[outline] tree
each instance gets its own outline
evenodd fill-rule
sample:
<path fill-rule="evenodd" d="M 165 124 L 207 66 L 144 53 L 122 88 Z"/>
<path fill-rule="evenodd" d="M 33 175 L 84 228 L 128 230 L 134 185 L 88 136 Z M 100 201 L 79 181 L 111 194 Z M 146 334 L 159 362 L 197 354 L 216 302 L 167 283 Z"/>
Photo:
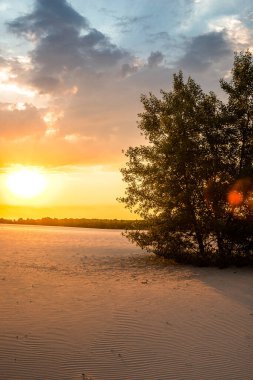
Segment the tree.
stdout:
<path fill-rule="evenodd" d="M 251 80 L 251 87 L 246 86 L 248 107 L 244 107 L 244 115 L 237 101 L 236 86 L 239 86 L 242 95 L 242 83 L 238 81 L 238 76 L 245 75 L 245 83 L 253 74 L 253 65 L 250 53 L 236 55 L 231 83 L 221 82 L 222 87 L 229 93 L 229 100 L 226 106 L 212 93 L 206 95 L 191 77 L 184 83 L 182 71 L 174 75 L 173 88 L 170 92 L 161 91 L 161 100 L 151 94 L 140 97 L 144 110 L 139 116 L 140 120 L 138 126 L 147 141 L 146 145 L 129 148 L 126 153 L 128 161 L 125 168 L 121 170 L 124 180 L 127 184 L 125 197 L 120 199 L 128 208 L 141 216 L 147 224 L 147 230 L 127 231 L 128 238 L 143 248 L 162 256 L 184 262 L 197 262 L 203 264 L 231 263 L 233 257 L 238 257 L 239 248 L 243 248 L 243 255 L 252 256 L 252 232 L 249 232 L 250 196 L 251 186 L 247 185 L 247 203 L 235 204 L 232 198 L 241 195 L 237 179 L 247 171 L 247 184 L 252 176 L 252 117 L 251 109 L 252 101 L 253 76 Z M 240 243 L 240 239 L 235 238 L 234 227 L 237 223 L 244 232 L 244 237 L 247 237 L 247 245 Z M 243 74 L 238 74 L 239 66 L 246 67 L 241 69 Z M 245 94 L 241 103 L 245 104 Z M 248 76 L 244 74 L 247 67 Z"/>
<path fill-rule="evenodd" d="M 229 142 L 231 147 L 231 155 L 230 159 L 233 172 L 233 181 L 231 184 L 229 194 L 233 209 L 226 225 L 225 232 L 226 237 L 231 243 L 231 253 L 240 260 L 248 261 L 250 257 L 252 260 L 253 242 L 253 69 L 252 54 L 248 51 L 235 54 L 234 65 L 232 71 L 232 77 L 230 82 L 221 79 L 221 86 L 228 96 L 228 101 L 225 112 L 230 126 L 231 133 Z"/>

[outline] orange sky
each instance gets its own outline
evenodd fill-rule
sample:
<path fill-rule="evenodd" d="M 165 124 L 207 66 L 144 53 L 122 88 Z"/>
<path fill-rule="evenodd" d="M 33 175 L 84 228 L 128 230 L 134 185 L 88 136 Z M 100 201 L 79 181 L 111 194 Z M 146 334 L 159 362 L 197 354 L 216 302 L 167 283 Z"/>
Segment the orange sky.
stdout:
<path fill-rule="evenodd" d="M 19 190 L 20 183 L 14 184 L 14 189 L 9 188 L 8 179 L 11 173 L 17 173 L 24 168 L 19 166 L 13 166 L 8 168 L 0 174 L 0 216 L 6 218 L 38 218 L 48 216 L 62 218 L 66 217 L 105 218 L 116 218 L 131 219 L 136 218 L 120 204 L 116 201 L 115 196 L 119 196 L 123 195 L 123 190 L 121 176 L 118 170 L 107 168 L 100 166 L 88 166 L 53 168 L 35 168 L 35 170 L 39 170 L 45 182 L 43 189 L 40 193 L 33 196 L 24 197 L 21 190 L 21 196 Z M 23 188 L 29 192 L 34 184 L 34 182 L 29 186 Z M 34 170 L 34 166 L 25 166 L 26 168 Z"/>

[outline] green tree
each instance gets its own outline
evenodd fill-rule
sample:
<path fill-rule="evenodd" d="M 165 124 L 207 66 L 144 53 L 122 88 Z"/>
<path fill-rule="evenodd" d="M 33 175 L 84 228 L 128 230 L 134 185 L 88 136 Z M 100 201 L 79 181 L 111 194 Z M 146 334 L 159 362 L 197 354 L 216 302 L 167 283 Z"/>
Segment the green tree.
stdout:
<path fill-rule="evenodd" d="M 252 177 L 253 173 L 253 103 L 253 69 L 252 54 L 248 51 L 244 53 L 235 54 L 234 65 L 232 71 L 232 77 L 230 82 L 223 80 L 220 81 L 222 89 L 228 94 L 228 103 L 226 109 L 229 123 L 233 126 L 233 141 L 234 149 L 232 158 L 235 172 L 234 175 L 238 178 L 248 176 Z"/>
<path fill-rule="evenodd" d="M 247 189 L 247 201 L 240 205 L 232 199 L 241 196 L 241 190 L 236 189 L 237 177 L 247 172 L 247 183 L 250 182 L 252 165 L 252 129 L 251 113 L 249 113 L 249 106 L 242 117 L 242 109 L 237 110 L 234 104 L 238 104 L 235 86 L 238 82 L 238 67 L 246 60 L 249 74 L 245 82 L 253 72 L 251 55 L 247 53 L 236 56 L 233 70 L 231 83 L 221 82 L 223 89 L 229 93 L 229 100 L 226 106 L 212 93 L 206 95 L 191 77 L 184 83 L 182 71 L 174 75 L 173 87 L 170 92 L 162 91 L 160 100 L 152 94 L 140 97 L 145 110 L 140 114 L 138 126 L 147 141 L 146 145 L 129 148 L 126 153 L 128 161 L 125 168 L 121 170 L 123 178 L 127 185 L 126 194 L 120 201 L 143 218 L 147 226 L 146 230 L 127 231 L 128 238 L 143 248 L 165 257 L 176 259 L 177 261 L 213 264 L 230 262 L 237 255 L 240 248 L 249 256 L 252 239 L 249 219 L 250 185 Z M 247 245 L 241 242 L 234 230 L 239 226 L 247 239 Z M 247 101 L 251 104 L 252 98 L 248 90 Z M 239 122 L 239 114 L 243 122 Z M 253 86 L 253 77 L 250 84 Z M 247 120 L 247 131 L 245 126 Z"/>
<path fill-rule="evenodd" d="M 229 143 L 231 152 L 230 157 L 230 164 L 233 180 L 230 185 L 229 193 L 231 197 L 232 205 L 232 210 L 226 224 L 224 231 L 226 239 L 230 242 L 231 255 L 237 257 L 239 261 L 247 260 L 252 257 L 253 243 L 253 69 L 252 54 L 248 51 L 235 54 L 234 63 L 231 74 L 232 74 L 230 82 L 221 79 L 221 87 L 228 96 L 228 100 L 225 111 L 227 122 L 230 127 Z"/>

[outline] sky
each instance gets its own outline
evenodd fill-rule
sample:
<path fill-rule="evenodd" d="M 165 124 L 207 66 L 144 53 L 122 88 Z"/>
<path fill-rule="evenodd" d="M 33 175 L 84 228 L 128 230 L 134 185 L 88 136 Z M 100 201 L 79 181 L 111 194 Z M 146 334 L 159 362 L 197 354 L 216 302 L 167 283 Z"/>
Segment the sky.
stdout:
<path fill-rule="evenodd" d="M 124 186 L 119 169 L 124 166 L 125 160 L 122 150 L 141 144 L 143 140 L 137 127 L 138 113 L 142 111 L 140 95 L 152 92 L 158 97 L 160 89 L 170 90 L 173 73 L 182 70 L 186 79 L 190 74 L 202 87 L 204 91 L 215 91 L 220 97 L 219 78 L 229 78 L 234 52 L 253 48 L 253 6 L 251 0 L 135 0 L 68 0 L 11 0 L 0 0 L 0 196 L 0 217 L 39 217 L 136 218 L 115 200 L 124 193 Z M 30 198 L 24 198 L 11 192 L 7 185 L 9 174 L 23 168 L 39 169 L 46 179 L 47 185 L 41 194 Z"/>

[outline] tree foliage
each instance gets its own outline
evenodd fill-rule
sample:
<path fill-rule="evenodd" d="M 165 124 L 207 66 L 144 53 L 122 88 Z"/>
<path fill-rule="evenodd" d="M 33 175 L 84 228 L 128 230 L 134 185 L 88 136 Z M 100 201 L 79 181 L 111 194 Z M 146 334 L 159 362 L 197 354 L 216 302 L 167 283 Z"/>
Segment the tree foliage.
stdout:
<path fill-rule="evenodd" d="M 26 219 L 20 218 L 16 220 L 10 219 L 0 218 L 0 224 L 14 224 L 33 225 L 56 226 L 76 227 L 83 228 L 88 228 L 111 229 L 120 229 L 122 230 L 127 229 L 132 230 L 137 229 L 141 229 L 145 228 L 145 223 L 141 220 L 134 220 L 102 219 L 97 219 L 75 218 L 66 218 L 62 219 L 47 217 L 39 219 L 34 219 L 28 218 Z"/>
<path fill-rule="evenodd" d="M 158 98 L 152 94 L 142 96 L 143 111 L 139 116 L 138 128 L 148 141 L 145 145 L 129 148 L 125 154 L 127 158 L 126 167 L 121 170 L 123 178 L 127 185 L 125 196 L 120 199 L 128 208 L 141 216 L 147 225 L 146 230 L 127 231 L 128 238 L 143 248 L 156 254 L 182 262 L 220 265 L 248 263 L 253 261 L 253 166 L 252 162 L 253 152 L 253 65 L 251 52 L 236 54 L 230 81 L 220 80 L 221 86 L 229 98 L 225 105 L 214 93 L 205 94 L 199 85 L 190 77 L 185 83 L 182 72 L 174 74 L 172 90 L 168 92 L 161 90 L 161 97 Z"/>

